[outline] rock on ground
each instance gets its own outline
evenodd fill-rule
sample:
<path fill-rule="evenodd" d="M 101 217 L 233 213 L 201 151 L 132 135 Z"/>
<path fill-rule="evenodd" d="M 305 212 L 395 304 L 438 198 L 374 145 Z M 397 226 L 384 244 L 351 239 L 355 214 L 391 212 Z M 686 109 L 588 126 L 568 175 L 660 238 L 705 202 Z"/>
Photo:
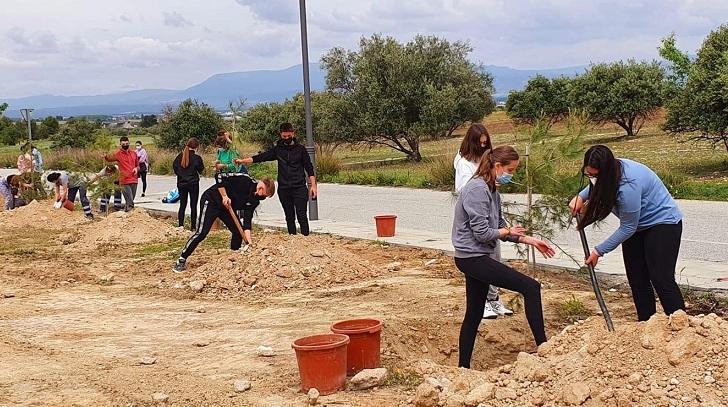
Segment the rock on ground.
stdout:
<path fill-rule="evenodd" d="M 199 293 L 203 290 L 206 284 L 206 280 L 196 280 L 189 283 L 190 288 L 194 291 Z"/>
<path fill-rule="evenodd" d="M 251 388 L 251 382 L 248 380 L 237 380 L 233 383 L 235 391 L 239 393 L 247 391 Z"/>
<path fill-rule="evenodd" d="M 377 368 L 375 369 L 365 369 L 356 374 L 350 381 L 350 390 L 364 390 L 383 385 L 387 375 L 387 368 Z"/>
<path fill-rule="evenodd" d="M 317 405 L 320 394 L 319 390 L 315 388 L 310 388 L 308 392 L 308 404 L 312 406 Z"/>
<path fill-rule="evenodd" d="M 415 407 L 437 407 L 440 401 L 440 393 L 430 382 L 424 382 L 417 387 L 415 397 Z"/>
<path fill-rule="evenodd" d="M 274 352 L 273 348 L 261 345 L 256 349 L 256 353 L 258 356 L 265 357 L 270 357 L 275 356 L 275 352 Z"/>
<path fill-rule="evenodd" d="M 157 392 L 152 394 L 152 400 L 157 403 L 164 403 L 168 401 L 170 397 L 166 394 L 161 392 Z"/>
<path fill-rule="evenodd" d="M 464 404 L 469 407 L 474 407 L 480 404 L 492 399 L 495 393 L 495 386 L 491 383 L 485 383 L 475 388 L 469 392 L 466 396 L 464 400 Z"/>
<path fill-rule="evenodd" d="M 584 403 L 590 396 L 590 389 L 588 385 L 582 382 L 577 382 L 568 385 L 563 389 L 562 398 L 564 402 L 573 405 L 580 405 Z"/>

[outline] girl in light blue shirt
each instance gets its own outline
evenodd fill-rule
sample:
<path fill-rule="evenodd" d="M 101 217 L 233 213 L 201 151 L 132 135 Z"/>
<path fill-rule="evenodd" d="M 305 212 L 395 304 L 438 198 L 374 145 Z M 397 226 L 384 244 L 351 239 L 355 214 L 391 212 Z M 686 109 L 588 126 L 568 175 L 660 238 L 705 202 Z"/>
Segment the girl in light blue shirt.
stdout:
<path fill-rule="evenodd" d="M 680 246 L 682 230 L 682 214 L 669 192 L 658 176 L 649 168 L 640 163 L 625 159 L 616 159 L 608 146 L 598 145 L 590 148 L 585 155 L 582 170 L 591 183 L 571 201 L 570 208 L 574 214 L 581 213 L 579 229 L 606 218 L 611 213 L 619 218 L 620 226 L 611 236 L 595 247 L 585 262 L 589 265 L 596 266 L 600 258 L 621 245 L 627 277 L 631 287 L 639 321 L 648 320 L 656 311 L 655 290 L 667 315 L 685 307 L 682 294 L 675 280 L 675 269 Z"/>

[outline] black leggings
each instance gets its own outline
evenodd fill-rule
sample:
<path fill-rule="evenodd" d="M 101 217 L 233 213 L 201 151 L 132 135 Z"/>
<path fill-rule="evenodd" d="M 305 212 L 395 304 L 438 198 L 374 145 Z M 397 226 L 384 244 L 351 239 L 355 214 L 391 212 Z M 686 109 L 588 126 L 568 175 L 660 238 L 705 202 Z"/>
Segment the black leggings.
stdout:
<path fill-rule="evenodd" d="M 284 211 L 288 233 L 294 236 L 297 232 L 296 227 L 296 217 L 300 225 L 301 234 L 305 236 L 309 236 L 309 225 L 307 216 L 308 194 L 309 194 L 307 186 L 303 186 L 290 189 L 288 188 L 282 188 L 278 190 L 278 196 Z"/>
<path fill-rule="evenodd" d="M 656 291 L 665 313 L 669 315 L 680 309 L 685 309 L 684 301 L 679 287 L 675 279 L 675 270 L 680 246 L 682 230 L 682 222 L 675 224 L 667 224 L 657 225 L 636 233 L 622 244 L 623 257 L 627 276 L 631 289 L 639 321 L 647 321 L 656 311 L 656 305 L 654 292 Z"/>
<path fill-rule="evenodd" d="M 485 255 L 471 258 L 455 258 L 455 263 L 458 269 L 465 275 L 466 283 L 466 309 L 459 339 L 459 367 L 470 368 L 470 363 L 479 325 L 482 318 L 490 284 L 519 293 L 524 296 L 526 317 L 537 345 L 546 341 L 539 282 Z"/>
<path fill-rule="evenodd" d="M 188 196 L 189 200 L 191 219 L 191 231 L 196 231 L 197 211 L 199 195 L 199 183 L 182 186 L 177 186 L 180 198 L 179 202 L 178 219 L 178 226 L 184 226 L 186 209 L 188 204 Z"/>
<path fill-rule="evenodd" d="M 139 175 L 140 179 L 141 177 L 142 185 L 142 194 L 144 194 L 146 193 L 147 185 L 147 173 L 146 171 L 144 172 L 140 172 Z"/>
<path fill-rule="evenodd" d="M 201 203 L 199 220 L 195 232 L 190 238 L 184 247 L 180 257 L 186 260 L 194 251 L 199 244 L 204 240 L 209 233 L 215 220 L 219 218 L 232 233 L 231 243 L 230 246 L 231 250 L 237 250 L 242 247 L 243 237 L 238 230 L 236 224 L 226 208 L 220 207 L 212 201 L 209 200 L 205 194 L 203 194 Z"/>

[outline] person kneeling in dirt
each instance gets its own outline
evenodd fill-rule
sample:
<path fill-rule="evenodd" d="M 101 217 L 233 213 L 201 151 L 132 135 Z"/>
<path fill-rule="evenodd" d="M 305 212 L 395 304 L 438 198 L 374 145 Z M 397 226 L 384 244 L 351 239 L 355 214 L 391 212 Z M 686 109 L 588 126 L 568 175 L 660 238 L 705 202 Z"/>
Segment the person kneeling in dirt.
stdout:
<path fill-rule="evenodd" d="M 455 265 L 465 275 L 466 287 L 466 310 L 459 338 L 459 367 L 469 368 L 474 344 L 487 300 L 487 294 L 491 285 L 518 292 L 524 296 L 526 317 L 537 345 L 546 341 L 540 291 L 540 283 L 534 279 L 519 272 L 499 261 L 496 245 L 498 239 L 533 246 L 547 258 L 552 257 L 556 253 L 548 244 L 538 239 L 523 235 L 527 231 L 520 226 L 508 227 L 502 215 L 501 199 L 496 187 L 510 183 L 519 163 L 519 155 L 511 146 L 503 146 L 487 151 L 483 156 L 475 173 L 462 189 L 456 204 L 452 230 L 452 242 L 455 249 Z"/>
<path fill-rule="evenodd" d="M 196 248 L 207 236 L 215 220 L 219 218 L 232 233 L 230 246 L 231 250 L 236 251 L 240 249 L 244 239 L 247 244 L 252 244 L 252 219 L 253 213 L 260 201 L 275 194 L 275 184 L 271 178 L 264 178 L 258 181 L 244 173 L 227 173 L 223 172 L 215 175 L 216 183 L 204 192 L 201 198 L 199 219 L 197 223 L 197 228 L 184 247 L 180 256 L 173 269 L 176 274 L 186 271 L 186 261 Z M 235 214 L 238 210 L 243 212 L 243 223 L 244 237 L 240 232 L 239 220 Z"/>
<path fill-rule="evenodd" d="M 67 198 L 71 202 L 75 201 L 76 195 L 78 192 L 86 218 L 93 219 L 93 215 L 91 210 L 91 206 L 86 193 L 86 187 L 77 175 L 70 175 L 68 172 L 63 171 L 59 172 L 52 172 L 47 177 L 47 181 L 55 185 L 55 202 L 64 202 Z M 61 193 L 61 188 L 63 188 L 63 193 Z"/>
<path fill-rule="evenodd" d="M 24 200 L 20 196 L 20 187 L 31 188 L 34 186 L 30 184 L 26 184 L 22 182 L 21 176 L 12 174 L 6 177 L 0 178 L 0 195 L 2 196 L 4 204 L 4 210 L 9 210 L 17 208 L 26 204 Z"/>

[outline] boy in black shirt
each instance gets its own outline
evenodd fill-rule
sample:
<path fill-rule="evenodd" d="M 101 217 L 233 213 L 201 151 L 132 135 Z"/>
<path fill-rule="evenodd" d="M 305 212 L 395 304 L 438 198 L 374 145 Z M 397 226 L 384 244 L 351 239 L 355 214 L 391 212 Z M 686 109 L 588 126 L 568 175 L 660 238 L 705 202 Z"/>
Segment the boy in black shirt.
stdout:
<path fill-rule="evenodd" d="M 309 235 L 309 225 L 307 217 L 307 205 L 309 197 L 316 200 L 317 194 L 317 185 L 313 166 L 305 147 L 297 142 L 293 128 L 290 123 L 282 123 L 280 127 L 280 138 L 272 149 L 241 161 L 246 164 L 277 160 L 278 165 L 278 196 L 284 211 L 288 232 L 292 235 L 296 235 L 296 217 L 300 225 L 301 233 L 305 236 Z M 307 185 L 307 176 L 311 186 L 309 191 Z"/>
<path fill-rule="evenodd" d="M 203 193 L 201 198 L 199 219 L 195 233 L 190 237 L 173 269 L 176 274 L 186 271 L 186 261 L 196 248 L 207 236 L 216 218 L 220 219 L 232 233 L 230 248 L 234 250 L 240 249 L 244 239 L 248 245 L 252 243 L 251 229 L 253 212 L 261 200 L 274 195 L 275 191 L 275 184 L 271 178 L 267 178 L 257 181 L 247 174 L 241 173 L 218 173 L 215 177 L 216 184 L 212 186 Z M 230 216 L 230 208 L 234 212 L 243 210 L 243 228 L 245 236 L 241 235 L 236 224 L 237 220 Z"/>

